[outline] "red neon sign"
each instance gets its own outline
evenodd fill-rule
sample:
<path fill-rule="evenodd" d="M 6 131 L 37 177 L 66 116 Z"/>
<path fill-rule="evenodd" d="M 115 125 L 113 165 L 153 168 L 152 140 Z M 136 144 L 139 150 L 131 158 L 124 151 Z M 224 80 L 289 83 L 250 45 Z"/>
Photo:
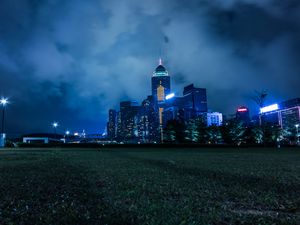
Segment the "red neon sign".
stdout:
<path fill-rule="evenodd" d="M 249 110 L 246 108 L 240 108 L 236 111 L 241 112 L 247 112 Z"/>

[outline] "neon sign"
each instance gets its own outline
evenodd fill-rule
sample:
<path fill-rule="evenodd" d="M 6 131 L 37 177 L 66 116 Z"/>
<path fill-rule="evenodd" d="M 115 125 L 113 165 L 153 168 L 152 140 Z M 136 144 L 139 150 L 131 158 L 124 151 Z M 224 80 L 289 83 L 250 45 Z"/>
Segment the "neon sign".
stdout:
<path fill-rule="evenodd" d="M 267 107 L 260 108 L 260 113 L 264 113 L 274 111 L 279 109 L 279 108 L 278 104 L 272 104 L 274 105 L 265 106 Z"/>
<path fill-rule="evenodd" d="M 237 111 L 240 112 L 247 112 L 249 110 L 247 108 L 243 107 L 240 108 L 239 107 Z"/>

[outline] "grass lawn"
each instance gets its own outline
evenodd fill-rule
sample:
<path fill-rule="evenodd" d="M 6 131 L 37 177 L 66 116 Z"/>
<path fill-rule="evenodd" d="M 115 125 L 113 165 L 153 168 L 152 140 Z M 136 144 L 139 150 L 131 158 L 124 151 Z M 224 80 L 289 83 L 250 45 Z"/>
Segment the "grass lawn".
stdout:
<path fill-rule="evenodd" d="M 0 224 L 15 224 L 20 225 L 43 224 L 187 224 L 300 224 L 300 149 L 182 149 L 97 149 L 68 149 L 63 150 L 57 148 L 49 150 L 0 150 Z"/>

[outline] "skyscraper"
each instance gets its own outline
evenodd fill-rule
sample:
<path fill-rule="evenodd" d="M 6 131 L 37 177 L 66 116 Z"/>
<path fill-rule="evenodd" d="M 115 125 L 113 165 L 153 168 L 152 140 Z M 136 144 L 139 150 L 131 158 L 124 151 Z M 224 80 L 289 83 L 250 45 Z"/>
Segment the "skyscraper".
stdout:
<path fill-rule="evenodd" d="M 200 118 L 204 121 L 206 121 L 207 113 L 207 103 L 206 88 L 198 88 L 193 86 L 195 85 L 191 84 L 185 87 L 184 86 L 183 96 L 181 97 L 173 96 L 167 99 L 166 100 L 166 107 L 163 114 L 163 124 L 166 125 L 169 120 L 177 120 L 182 122 L 192 119 L 196 118 Z"/>
<path fill-rule="evenodd" d="M 116 110 L 110 109 L 109 112 L 109 116 L 108 120 L 109 120 L 107 124 L 107 135 L 109 139 L 114 140 L 116 138 L 117 124 L 117 114 Z"/>
<path fill-rule="evenodd" d="M 196 115 L 200 114 L 201 113 L 206 113 L 207 111 L 207 100 L 206 89 L 204 88 L 198 88 L 194 87 L 194 84 L 187 85 L 189 86 L 184 87 L 183 95 L 185 106 L 185 108 L 189 108 L 193 110 Z"/>
<path fill-rule="evenodd" d="M 122 101 L 124 102 L 120 102 L 120 114 L 121 130 L 120 135 L 121 135 L 120 139 L 126 141 L 131 141 L 137 137 L 138 135 L 137 123 L 138 124 L 137 116 L 140 109 L 138 102 L 134 101 Z"/>
<path fill-rule="evenodd" d="M 236 120 L 241 122 L 245 125 L 247 125 L 245 126 L 249 125 L 250 121 L 250 117 L 249 110 L 247 107 L 243 106 L 242 106 L 238 108 L 236 112 Z"/>
<path fill-rule="evenodd" d="M 162 64 L 162 60 L 160 59 L 158 67 L 156 68 L 154 72 L 151 80 L 152 88 L 152 94 L 154 102 L 155 108 L 155 110 L 158 114 L 159 124 L 160 128 L 159 133 L 161 134 L 161 138 L 163 136 L 162 132 L 163 120 L 163 113 L 166 106 L 166 96 L 170 94 L 171 85 L 170 82 L 170 77 L 167 70 L 166 69 Z"/>
<path fill-rule="evenodd" d="M 156 109 L 159 115 L 158 117 L 159 119 L 159 124 L 162 125 L 163 119 L 162 117 L 165 106 L 165 98 L 170 92 L 171 85 L 170 82 L 170 77 L 166 69 L 162 64 L 162 63 L 161 59 L 158 66 L 155 70 L 152 77 L 152 95 L 155 103 Z"/>
<path fill-rule="evenodd" d="M 138 128 L 139 138 L 141 142 L 146 143 L 157 141 L 159 139 L 158 130 L 159 126 L 158 119 L 158 114 L 156 110 L 155 112 L 155 108 L 153 100 L 153 96 L 148 96 L 142 103 L 140 110 L 138 114 Z"/>

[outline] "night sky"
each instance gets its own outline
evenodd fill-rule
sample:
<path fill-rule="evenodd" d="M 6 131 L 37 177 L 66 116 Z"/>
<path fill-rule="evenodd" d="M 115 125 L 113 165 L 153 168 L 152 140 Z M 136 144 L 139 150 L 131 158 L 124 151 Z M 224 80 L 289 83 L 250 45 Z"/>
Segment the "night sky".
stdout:
<path fill-rule="evenodd" d="M 188 1 L 176 0 L 83 0 L 2 0 L 0 8 L 0 95 L 8 97 L 11 103 L 7 109 L 7 133 L 16 135 L 33 132 L 50 132 L 52 121 L 58 121 L 60 133 L 67 129 L 79 131 L 84 129 L 89 133 L 102 133 L 106 126 L 108 108 L 118 108 L 120 100 L 142 100 L 151 93 L 151 77 L 161 55 L 172 79 L 172 89 L 177 95 L 181 95 L 184 86 L 192 82 L 198 87 L 207 88 L 209 109 L 227 114 L 233 114 L 236 108 L 241 105 L 249 106 L 254 115 L 255 105 L 251 98 L 256 90 L 266 89 L 269 93 L 268 102 L 272 103 L 300 96 L 300 0 L 192 0 Z"/>

